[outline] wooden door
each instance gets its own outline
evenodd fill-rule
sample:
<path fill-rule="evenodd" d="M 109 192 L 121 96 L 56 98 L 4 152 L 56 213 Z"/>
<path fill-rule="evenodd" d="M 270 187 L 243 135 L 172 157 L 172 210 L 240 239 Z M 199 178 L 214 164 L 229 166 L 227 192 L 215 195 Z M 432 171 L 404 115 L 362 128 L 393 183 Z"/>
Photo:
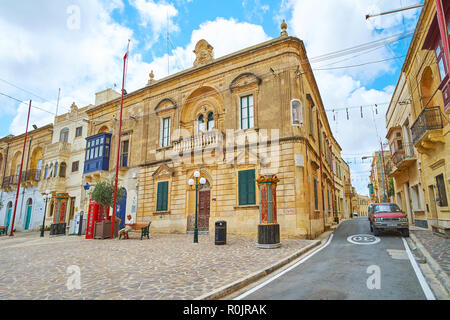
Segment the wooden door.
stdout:
<path fill-rule="evenodd" d="M 200 191 L 199 193 L 198 224 L 198 230 L 201 231 L 209 231 L 209 227 L 210 207 L 210 191 L 208 190 L 206 191 Z"/>

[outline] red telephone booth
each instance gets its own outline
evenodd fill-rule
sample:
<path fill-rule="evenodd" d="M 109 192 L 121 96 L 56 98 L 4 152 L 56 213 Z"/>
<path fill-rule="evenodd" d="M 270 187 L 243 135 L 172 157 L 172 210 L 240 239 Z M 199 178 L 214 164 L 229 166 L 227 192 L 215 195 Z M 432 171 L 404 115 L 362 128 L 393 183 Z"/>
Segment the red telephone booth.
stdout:
<path fill-rule="evenodd" d="M 99 211 L 100 207 L 98 203 L 94 200 L 90 200 L 89 205 L 88 215 L 87 219 L 86 232 L 85 238 L 88 239 L 92 239 L 94 236 L 94 231 L 95 223 L 98 219 L 99 215 Z"/>

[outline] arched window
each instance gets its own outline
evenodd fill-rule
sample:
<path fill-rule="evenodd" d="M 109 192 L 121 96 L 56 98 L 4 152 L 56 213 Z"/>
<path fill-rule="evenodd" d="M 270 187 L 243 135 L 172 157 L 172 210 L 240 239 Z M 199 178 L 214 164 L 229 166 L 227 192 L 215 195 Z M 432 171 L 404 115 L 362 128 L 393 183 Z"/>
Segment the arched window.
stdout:
<path fill-rule="evenodd" d="M 60 132 L 60 140 L 58 141 L 63 142 L 68 142 L 69 129 L 67 128 L 63 128 Z"/>
<path fill-rule="evenodd" d="M 58 167 L 58 162 L 56 162 L 54 168 L 54 175 L 52 176 L 57 177 Z"/>
<path fill-rule="evenodd" d="M 199 115 L 198 119 L 197 120 L 197 128 L 198 133 L 203 132 L 205 132 L 205 124 L 204 117 L 203 115 Z"/>
<path fill-rule="evenodd" d="M 300 101 L 296 99 L 295 99 L 291 101 L 291 106 L 292 124 L 295 125 L 301 125 L 303 121 L 302 118 L 302 105 Z"/>
<path fill-rule="evenodd" d="M 46 179 L 48 174 L 48 171 L 49 167 L 47 163 L 45 166 L 44 175 L 44 179 Z"/>
<path fill-rule="evenodd" d="M 207 131 L 212 131 L 210 130 L 214 129 L 214 124 L 215 126 L 213 112 L 209 112 L 207 118 Z"/>
<path fill-rule="evenodd" d="M 66 177 L 66 163 L 64 162 L 62 162 L 60 166 L 59 173 L 59 177 Z"/>

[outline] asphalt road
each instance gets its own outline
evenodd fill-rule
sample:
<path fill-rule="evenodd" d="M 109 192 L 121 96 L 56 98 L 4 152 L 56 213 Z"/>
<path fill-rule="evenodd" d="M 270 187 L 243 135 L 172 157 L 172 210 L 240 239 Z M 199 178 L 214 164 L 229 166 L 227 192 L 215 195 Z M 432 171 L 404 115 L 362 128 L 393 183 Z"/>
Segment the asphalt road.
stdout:
<path fill-rule="evenodd" d="M 367 245 L 356 244 L 349 242 L 347 238 L 354 235 L 363 234 L 372 236 L 368 238 L 355 238 L 357 242 L 369 242 L 376 239 L 370 231 L 369 224 L 366 216 L 343 222 L 334 232 L 332 238 L 327 246 L 296 267 L 269 282 L 271 278 L 262 283 L 262 287 L 256 287 L 239 295 L 236 299 L 263 300 L 324 300 L 328 299 L 337 300 L 396 300 L 423 300 L 427 298 L 407 254 L 401 235 L 396 233 L 381 233 L 378 243 Z"/>

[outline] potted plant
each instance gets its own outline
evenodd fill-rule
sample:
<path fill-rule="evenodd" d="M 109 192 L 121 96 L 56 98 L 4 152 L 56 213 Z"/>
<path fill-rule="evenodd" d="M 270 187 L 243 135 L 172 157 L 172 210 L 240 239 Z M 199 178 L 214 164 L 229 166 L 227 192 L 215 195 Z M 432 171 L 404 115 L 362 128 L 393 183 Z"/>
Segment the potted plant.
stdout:
<path fill-rule="evenodd" d="M 114 208 L 114 181 L 113 180 L 109 181 L 101 181 L 96 184 L 94 188 L 90 193 L 90 197 L 94 200 L 99 204 L 103 206 L 106 217 L 105 216 L 106 220 L 109 220 L 107 215 L 110 207 Z M 102 233 L 101 238 L 106 238 L 106 231 L 109 238 L 110 232 L 105 224 L 102 227 Z M 118 187 L 117 192 L 117 200 L 121 199 L 124 195 L 124 190 L 122 187 Z M 110 225 L 110 222 L 107 224 Z"/>

